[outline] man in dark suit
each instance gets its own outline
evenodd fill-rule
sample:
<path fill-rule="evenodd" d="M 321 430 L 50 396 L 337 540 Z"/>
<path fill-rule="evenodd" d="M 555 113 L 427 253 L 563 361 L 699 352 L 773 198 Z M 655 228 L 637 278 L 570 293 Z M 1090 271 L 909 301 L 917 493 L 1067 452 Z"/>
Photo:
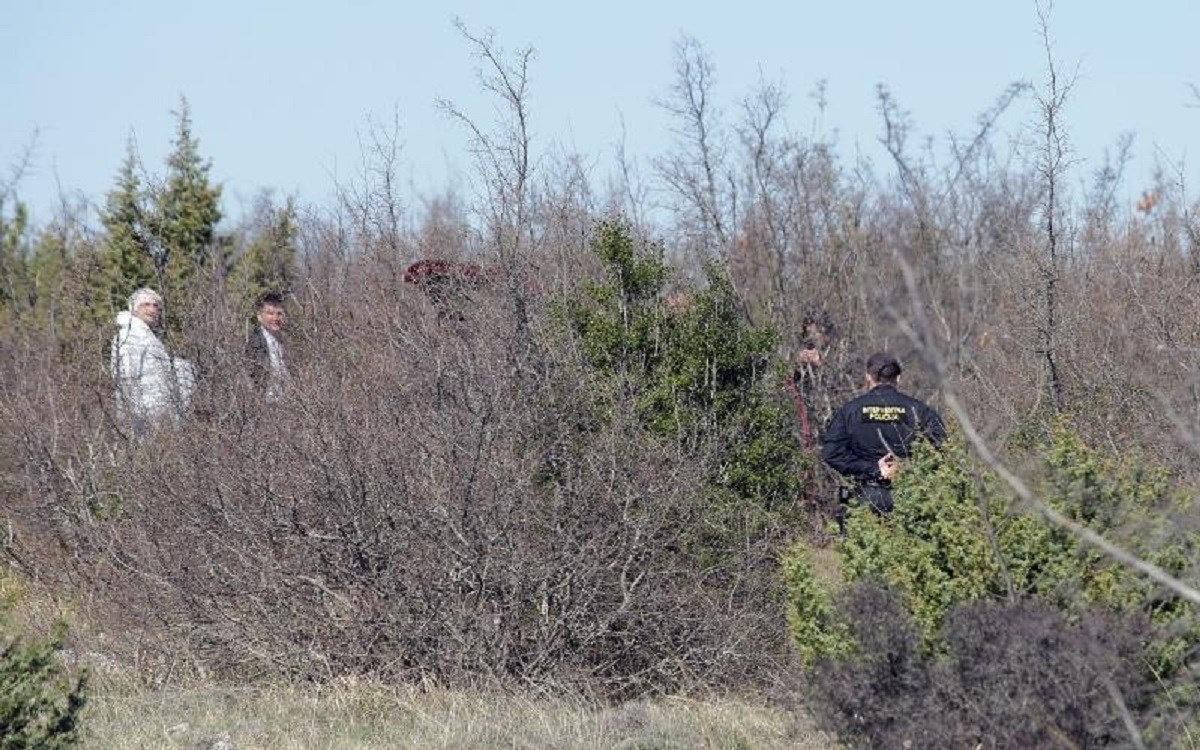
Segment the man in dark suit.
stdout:
<path fill-rule="evenodd" d="M 257 325 L 251 332 L 247 340 L 246 351 L 251 379 L 263 393 L 266 400 L 270 402 L 278 401 L 286 384 L 290 378 L 282 340 L 282 333 L 285 322 L 284 300 L 281 294 L 269 292 L 259 297 L 255 304 L 255 314 Z"/>

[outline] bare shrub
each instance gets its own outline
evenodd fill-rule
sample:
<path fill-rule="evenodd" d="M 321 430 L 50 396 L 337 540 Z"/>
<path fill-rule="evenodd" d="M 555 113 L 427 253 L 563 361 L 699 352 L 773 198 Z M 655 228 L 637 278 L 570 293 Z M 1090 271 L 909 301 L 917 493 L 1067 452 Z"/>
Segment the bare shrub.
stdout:
<path fill-rule="evenodd" d="M 452 683 L 550 681 L 604 694 L 633 694 L 763 679 L 785 651 L 775 596 L 771 540 L 730 539 L 728 553 L 701 565 L 689 526 L 712 470 L 705 453 L 648 435 L 628 404 L 600 424 L 588 409 L 588 372 L 571 348 L 513 349 L 516 323 L 503 294 L 481 291 L 458 319 L 437 321 L 416 291 L 394 298 L 368 276 L 328 298 L 309 287 L 289 339 L 296 379 L 280 404 L 264 404 L 240 369 L 240 322 L 216 286 L 181 314 L 190 337 L 179 344 L 197 363 L 202 379 L 190 420 L 137 441 L 115 429 L 101 371 L 93 362 L 32 355 L 5 359 L 13 371 L 4 416 L 9 481 L 19 476 L 26 501 L 8 507 L 19 541 L 9 550 L 41 575 L 61 575 L 98 594 L 109 625 L 160 679 L 185 667 L 246 676 L 285 675 L 316 680 L 349 673 Z M 87 388 L 93 392 L 91 409 L 73 409 Z"/>
<path fill-rule="evenodd" d="M 1019 748 L 1056 746 L 1101 747 L 1126 744 L 1131 739 L 1121 713 L 1142 706 L 1133 654 L 1147 631 L 1147 623 L 1095 611 L 1072 623 L 1053 606 L 1031 602 L 977 602 L 960 606 L 950 613 L 943 628 L 944 654 L 929 654 L 921 649 L 919 632 L 893 594 L 865 582 L 850 589 L 841 606 L 858 647 L 855 657 L 821 664 L 815 674 L 814 708 L 827 729 L 857 738 L 856 747 L 960 747 Z"/>

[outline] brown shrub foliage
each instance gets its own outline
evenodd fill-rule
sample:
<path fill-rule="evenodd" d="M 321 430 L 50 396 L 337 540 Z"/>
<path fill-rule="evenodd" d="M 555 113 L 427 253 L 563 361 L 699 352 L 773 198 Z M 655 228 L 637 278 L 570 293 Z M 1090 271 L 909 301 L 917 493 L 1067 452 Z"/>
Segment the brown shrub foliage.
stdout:
<path fill-rule="evenodd" d="M 105 625 L 160 669 L 197 667 L 245 676 L 276 675 L 319 679 L 347 673 L 446 681 L 549 681 L 606 694 L 642 693 L 761 678 L 785 651 L 773 587 L 772 539 L 748 539 L 701 564 L 688 529 L 709 470 L 702 455 L 648 437 L 629 412 L 599 421 L 588 409 L 586 372 L 574 353 L 522 342 L 505 299 L 478 295 L 459 319 L 439 319 L 417 293 L 394 294 L 367 279 L 303 297 L 289 343 L 295 379 L 281 403 L 264 404 L 242 371 L 240 325 L 214 292 L 183 313 L 188 340 L 179 343 L 202 372 L 191 419 L 137 440 L 113 418 L 105 372 L 95 361 L 58 352 L 32 333 L 6 340 L 3 422 L 13 557 L 33 574 L 61 577 L 97 594 Z"/>
<path fill-rule="evenodd" d="M 853 587 L 843 604 L 860 648 L 855 658 L 821 665 L 816 674 L 813 705 L 822 724 L 866 747 L 972 747 L 1001 748 L 1121 746 L 1130 740 L 1114 695 L 1136 712 L 1145 697 L 1137 693 L 1137 645 L 1148 631 L 1148 624 L 1096 610 L 1072 624 L 1053 606 L 1031 602 L 982 602 L 963 605 L 951 613 L 943 630 L 946 654 L 929 655 L 922 648 L 918 634 L 895 595 L 869 584 Z"/>

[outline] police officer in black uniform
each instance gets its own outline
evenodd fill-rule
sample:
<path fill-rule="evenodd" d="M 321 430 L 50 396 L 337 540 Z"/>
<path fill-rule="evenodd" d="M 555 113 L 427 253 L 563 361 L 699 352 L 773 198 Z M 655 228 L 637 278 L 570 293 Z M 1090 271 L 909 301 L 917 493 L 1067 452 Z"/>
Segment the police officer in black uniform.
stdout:
<path fill-rule="evenodd" d="M 890 512 L 893 508 L 891 480 L 899 470 L 899 461 L 909 456 L 916 441 L 922 436 L 938 446 L 946 437 L 944 424 L 937 412 L 922 402 L 899 391 L 896 384 L 902 370 L 898 360 L 884 352 L 877 352 L 868 358 L 866 364 L 867 392 L 842 406 L 831 418 L 823 438 L 822 457 L 827 464 L 853 482 L 859 498 L 881 513 Z"/>

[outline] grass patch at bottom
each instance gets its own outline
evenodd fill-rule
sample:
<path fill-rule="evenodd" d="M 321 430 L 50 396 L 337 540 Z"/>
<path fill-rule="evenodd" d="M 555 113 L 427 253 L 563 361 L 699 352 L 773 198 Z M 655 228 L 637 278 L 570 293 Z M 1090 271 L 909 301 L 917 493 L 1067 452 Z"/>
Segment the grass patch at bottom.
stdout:
<path fill-rule="evenodd" d="M 784 709 L 742 700 L 665 698 L 605 707 L 579 699 L 521 696 L 388 686 L 365 682 L 343 682 L 319 687 L 279 686 L 238 687 L 206 683 L 185 688 L 138 688 L 111 683 L 98 685 L 84 720 L 87 747 L 217 748 L 555 747 L 560 748 L 620 747 L 625 748 L 826 748 L 832 739 L 814 729 L 807 717 L 794 715 Z"/>

